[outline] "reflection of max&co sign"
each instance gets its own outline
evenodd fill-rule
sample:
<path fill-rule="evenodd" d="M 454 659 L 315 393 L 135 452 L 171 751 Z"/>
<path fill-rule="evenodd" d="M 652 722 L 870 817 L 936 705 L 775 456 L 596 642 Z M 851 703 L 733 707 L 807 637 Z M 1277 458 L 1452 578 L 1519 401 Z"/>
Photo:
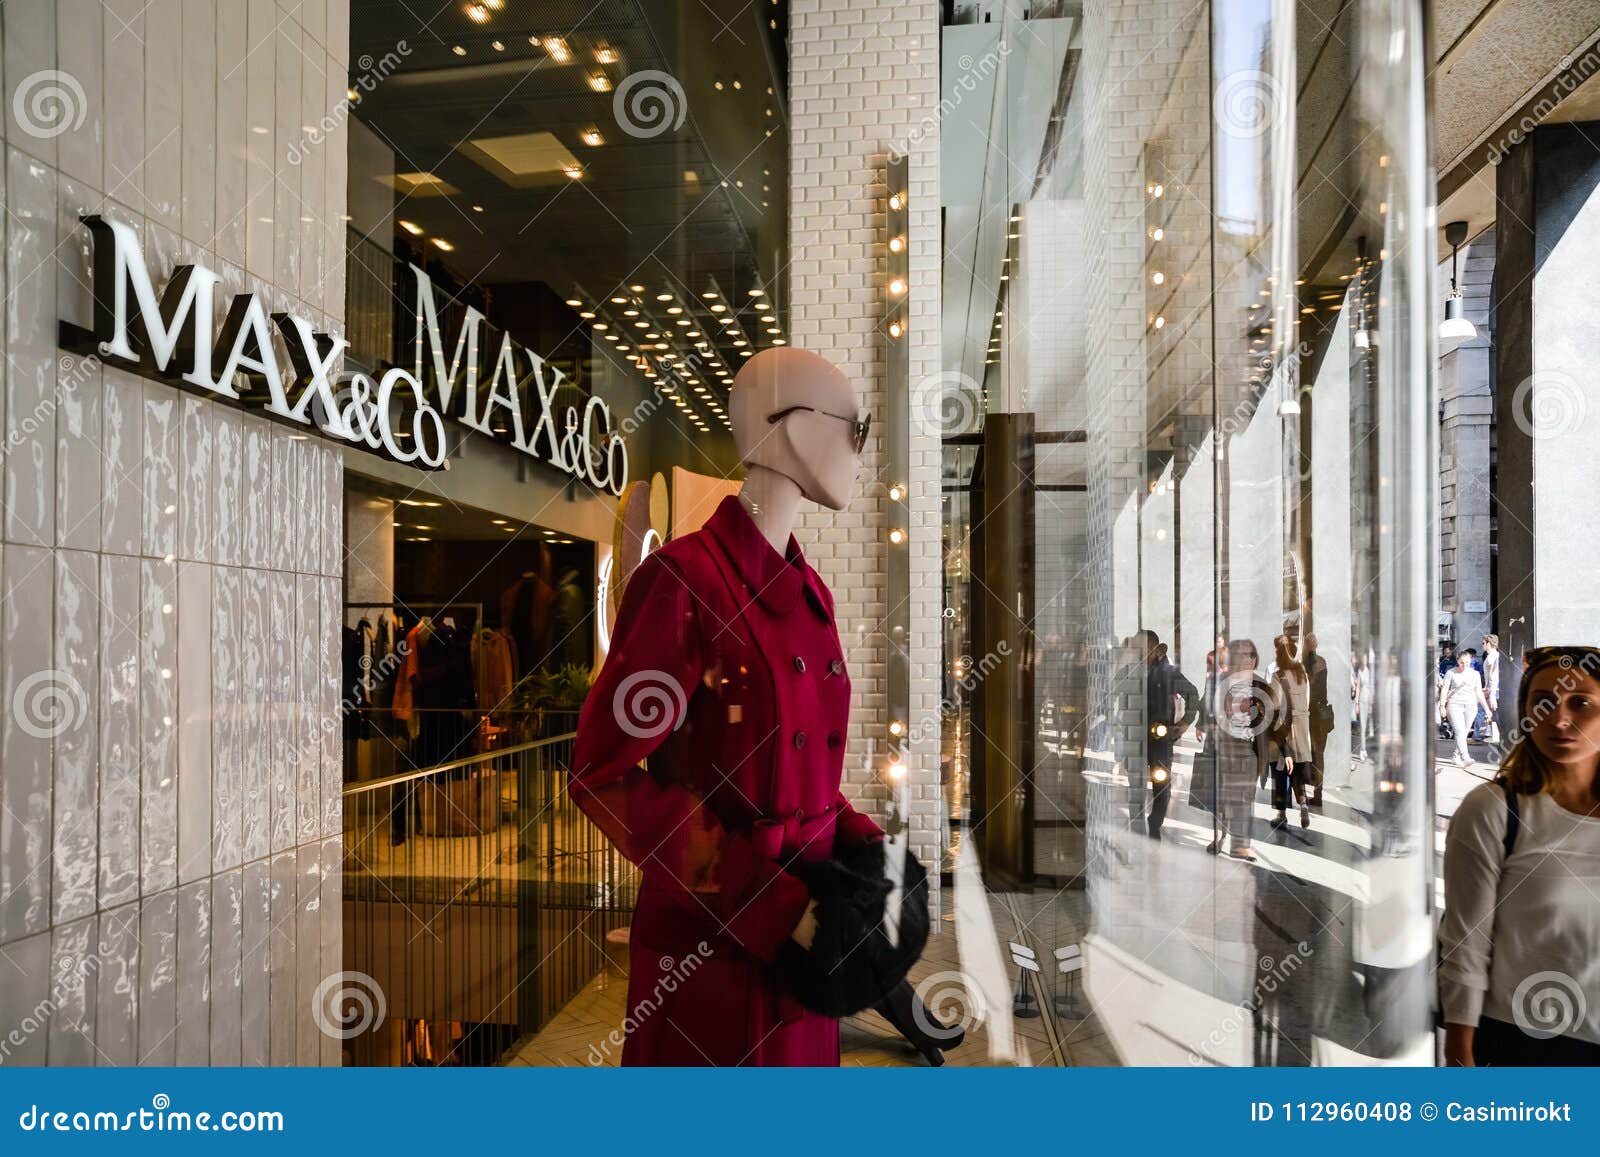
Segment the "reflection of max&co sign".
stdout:
<path fill-rule="evenodd" d="M 269 316 L 256 292 L 235 295 L 220 330 L 214 328 L 218 275 L 200 265 L 177 266 L 159 300 L 133 228 L 123 223 L 92 216 L 83 218 L 94 238 L 93 328 L 61 322 L 59 340 L 65 349 L 124 366 L 144 376 L 259 410 L 275 420 L 306 428 L 398 462 L 434 470 L 446 465 L 446 417 L 599 488 L 620 495 L 627 479 L 627 450 L 604 401 L 595 397 L 561 408 L 554 399 L 564 374 L 502 333 L 486 389 L 480 379 L 479 337 L 486 318 L 474 309 L 467 309 L 447 367 L 430 279 L 414 265 L 418 325 L 414 368 L 391 367 L 377 378 L 335 369 L 348 345 L 344 338 L 317 332 L 305 319 L 281 312 Z M 272 325 L 280 333 L 290 365 L 281 367 L 273 344 Z"/>

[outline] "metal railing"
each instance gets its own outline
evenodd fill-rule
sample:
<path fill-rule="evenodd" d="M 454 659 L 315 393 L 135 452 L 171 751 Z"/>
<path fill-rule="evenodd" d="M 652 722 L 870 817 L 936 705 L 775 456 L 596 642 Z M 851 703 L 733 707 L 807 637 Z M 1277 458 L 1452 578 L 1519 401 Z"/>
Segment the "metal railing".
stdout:
<path fill-rule="evenodd" d="M 568 733 L 431 767 L 347 785 L 344 790 L 343 962 L 351 984 L 374 989 L 386 1015 L 355 1018 L 360 1031 L 343 1042 L 346 1065 L 492 1065 L 520 1035 L 536 1031 L 605 966 L 607 932 L 628 923 L 637 889 L 637 873 L 573 804 L 566 790 L 574 735 Z"/>

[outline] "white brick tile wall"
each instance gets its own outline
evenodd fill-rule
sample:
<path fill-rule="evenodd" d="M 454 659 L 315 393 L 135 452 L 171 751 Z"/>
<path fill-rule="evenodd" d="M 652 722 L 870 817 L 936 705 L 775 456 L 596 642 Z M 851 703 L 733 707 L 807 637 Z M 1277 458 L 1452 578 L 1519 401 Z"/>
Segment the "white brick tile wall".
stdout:
<path fill-rule="evenodd" d="M 885 399 L 885 334 L 882 329 L 886 244 L 886 161 L 892 148 L 909 146 L 910 382 L 939 373 L 940 233 L 937 132 L 911 131 L 937 112 L 940 5 L 930 0 L 798 0 L 790 6 L 790 299 L 793 342 L 832 358 L 853 376 L 865 408 L 881 421 Z M 908 484 L 911 503 L 911 719 L 935 718 L 939 693 L 941 570 L 938 432 L 913 425 L 908 479 L 884 477 L 881 445 L 875 438 L 863 458 L 862 490 L 845 516 L 817 510 L 804 515 L 796 535 L 832 591 L 855 692 L 845 790 L 859 806 L 881 818 L 889 795 L 882 771 L 886 727 L 883 616 L 887 488 L 894 481 Z M 907 759 L 913 850 L 932 869 L 940 862 L 943 806 L 940 802 L 937 728 L 914 744 Z"/>

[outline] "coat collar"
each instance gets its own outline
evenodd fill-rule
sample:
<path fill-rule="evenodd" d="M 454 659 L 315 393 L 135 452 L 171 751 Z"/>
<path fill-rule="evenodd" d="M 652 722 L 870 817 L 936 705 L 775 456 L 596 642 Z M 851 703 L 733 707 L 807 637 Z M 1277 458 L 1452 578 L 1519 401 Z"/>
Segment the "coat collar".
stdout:
<path fill-rule="evenodd" d="M 736 495 L 726 496 L 705 526 L 719 544 L 758 603 L 771 614 L 786 615 L 792 612 L 803 596 L 810 607 L 823 621 L 831 621 L 826 597 L 816 576 L 806 562 L 795 538 L 791 534 L 784 555 L 780 556 L 758 529 Z"/>

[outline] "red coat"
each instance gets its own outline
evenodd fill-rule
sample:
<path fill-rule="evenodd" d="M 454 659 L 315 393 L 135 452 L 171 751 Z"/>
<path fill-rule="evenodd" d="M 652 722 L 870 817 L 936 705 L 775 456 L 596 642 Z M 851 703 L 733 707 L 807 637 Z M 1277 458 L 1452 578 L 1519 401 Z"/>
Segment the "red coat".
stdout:
<path fill-rule="evenodd" d="M 627 1033 L 624 1065 L 837 1065 L 838 1022 L 803 1010 L 778 985 L 772 964 L 810 900 L 804 883 L 784 869 L 795 858 L 826 859 L 837 845 L 882 838 L 878 826 L 850 806 L 839 791 L 851 694 L 829 593 L 791 538 L 784 559 L 763 538 L 737 499 L 729 496 L 701 530 L 670 542 L 643 561 L 628 581 L 606 661 L 585 703 L 578 726 L 570 788 L 573 799 L 644 874 L 631 932 Z"/>

